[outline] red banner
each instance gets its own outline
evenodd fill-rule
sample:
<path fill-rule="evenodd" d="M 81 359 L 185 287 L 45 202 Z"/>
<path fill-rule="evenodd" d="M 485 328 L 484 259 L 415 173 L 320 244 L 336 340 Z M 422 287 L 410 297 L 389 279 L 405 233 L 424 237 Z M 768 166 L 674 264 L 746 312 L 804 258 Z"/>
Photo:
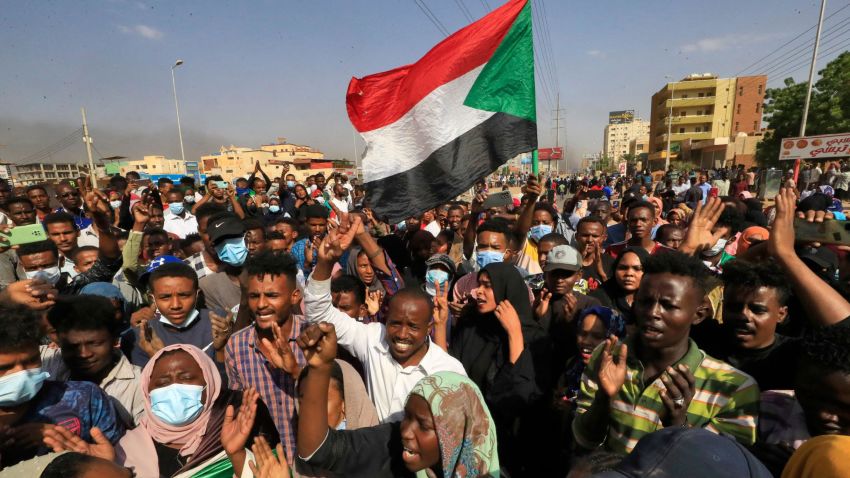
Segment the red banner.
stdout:
<path fill-rule="evenodd" d="M 542 148 L 538 149 L 538 158 L 540 161 L 563 160 L 563 147 L 556 147 L 554 148 Z"/>

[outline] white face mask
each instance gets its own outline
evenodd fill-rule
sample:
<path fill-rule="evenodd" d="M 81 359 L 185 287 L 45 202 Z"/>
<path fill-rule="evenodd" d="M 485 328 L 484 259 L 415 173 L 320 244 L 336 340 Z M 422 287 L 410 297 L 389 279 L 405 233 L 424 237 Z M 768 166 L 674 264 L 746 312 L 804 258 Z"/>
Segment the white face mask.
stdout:
<path fill-rule="evenodd" d="M 164 323 L 176 328 L 180 329 L 184 329 L 190 326 L 199 316 L 199 312 L 197 309 L 193 309 L 192 311 L 186 319 L 182 324 L 178 325 L 173 324 L 169 319 L 160 313 L 159 314 L 159 318 L 160 322 Z"/>
<path fill-rule="evenodd" d="M 725 248 L 727 244 L 727 239 L 720 238 L 717 242 L 712 248 L 702 251 L 701 255 L 705 257 L 713 257 L 721 253 Z"/>
<path fill-rule="evenodd" d="M 60 277 L 61 273 L 59 266 L 57 265 L 40 270 L 36 271 L 25 271 L 26 278 L 29 279 L 40 280 L 48 283 L 52 285 L 56 285 Z"/>

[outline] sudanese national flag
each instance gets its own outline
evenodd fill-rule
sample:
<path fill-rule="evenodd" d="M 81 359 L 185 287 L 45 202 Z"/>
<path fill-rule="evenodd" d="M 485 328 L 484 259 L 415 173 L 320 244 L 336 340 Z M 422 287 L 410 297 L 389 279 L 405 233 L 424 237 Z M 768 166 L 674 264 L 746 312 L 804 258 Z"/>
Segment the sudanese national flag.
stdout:
<path fill-rule="evenodd" d="M 478 21 L 453 34 L 437 45 L 416 63 L 351 81 L 347 93 L 347 110 L 354 127 L 360 132 L 367 146 L 362 165 L 367 201 L 379 216 L 385 216 L 393 223 L 439 205 L 469 189 L 475 182 L 519 154 L 537 149 L 537 139 L 531 3 L 526 0 L 512 0 Z"/>

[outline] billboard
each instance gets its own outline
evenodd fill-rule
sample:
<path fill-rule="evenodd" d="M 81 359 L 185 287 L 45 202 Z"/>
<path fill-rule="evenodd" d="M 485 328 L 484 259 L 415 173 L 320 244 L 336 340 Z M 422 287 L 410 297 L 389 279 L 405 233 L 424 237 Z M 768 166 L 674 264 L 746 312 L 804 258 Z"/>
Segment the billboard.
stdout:
<path fill-rule="evenodd" d="M 556 147 L 554 148 L 538 148 L 538 160 L 543 161 L 559 160 L 563 159 L 563 147 Z"/>
<path fill-rule="evenodd" d="M 819 160 L 850 156 L 850 133 L 844 133 L 840 134 L 822 135 L 815 136 L 791 138 L 786 138 L 781 141 L 780 155 L 779 160 L 794 160 L 798 159 L 809 160 Z"/>
<path fill-rule="evenodd" d="M 634 110 L 624 110 L 620 111 L 615 111 L 609 112 L 609 124 L 619 124 L 632 123 L 634 119 Z"/>

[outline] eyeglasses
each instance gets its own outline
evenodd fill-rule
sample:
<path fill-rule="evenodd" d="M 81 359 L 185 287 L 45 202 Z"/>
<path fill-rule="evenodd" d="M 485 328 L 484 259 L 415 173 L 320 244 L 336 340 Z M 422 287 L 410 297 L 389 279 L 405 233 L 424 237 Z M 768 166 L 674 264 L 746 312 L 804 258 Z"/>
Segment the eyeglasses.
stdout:
<path fill-rule="evenodd" d="M 80 193 L 76 191 L 72 191 L 61 194 L 60 197 L 66 198 L 64 197 L 79 197 L 80 195 Z"/>

